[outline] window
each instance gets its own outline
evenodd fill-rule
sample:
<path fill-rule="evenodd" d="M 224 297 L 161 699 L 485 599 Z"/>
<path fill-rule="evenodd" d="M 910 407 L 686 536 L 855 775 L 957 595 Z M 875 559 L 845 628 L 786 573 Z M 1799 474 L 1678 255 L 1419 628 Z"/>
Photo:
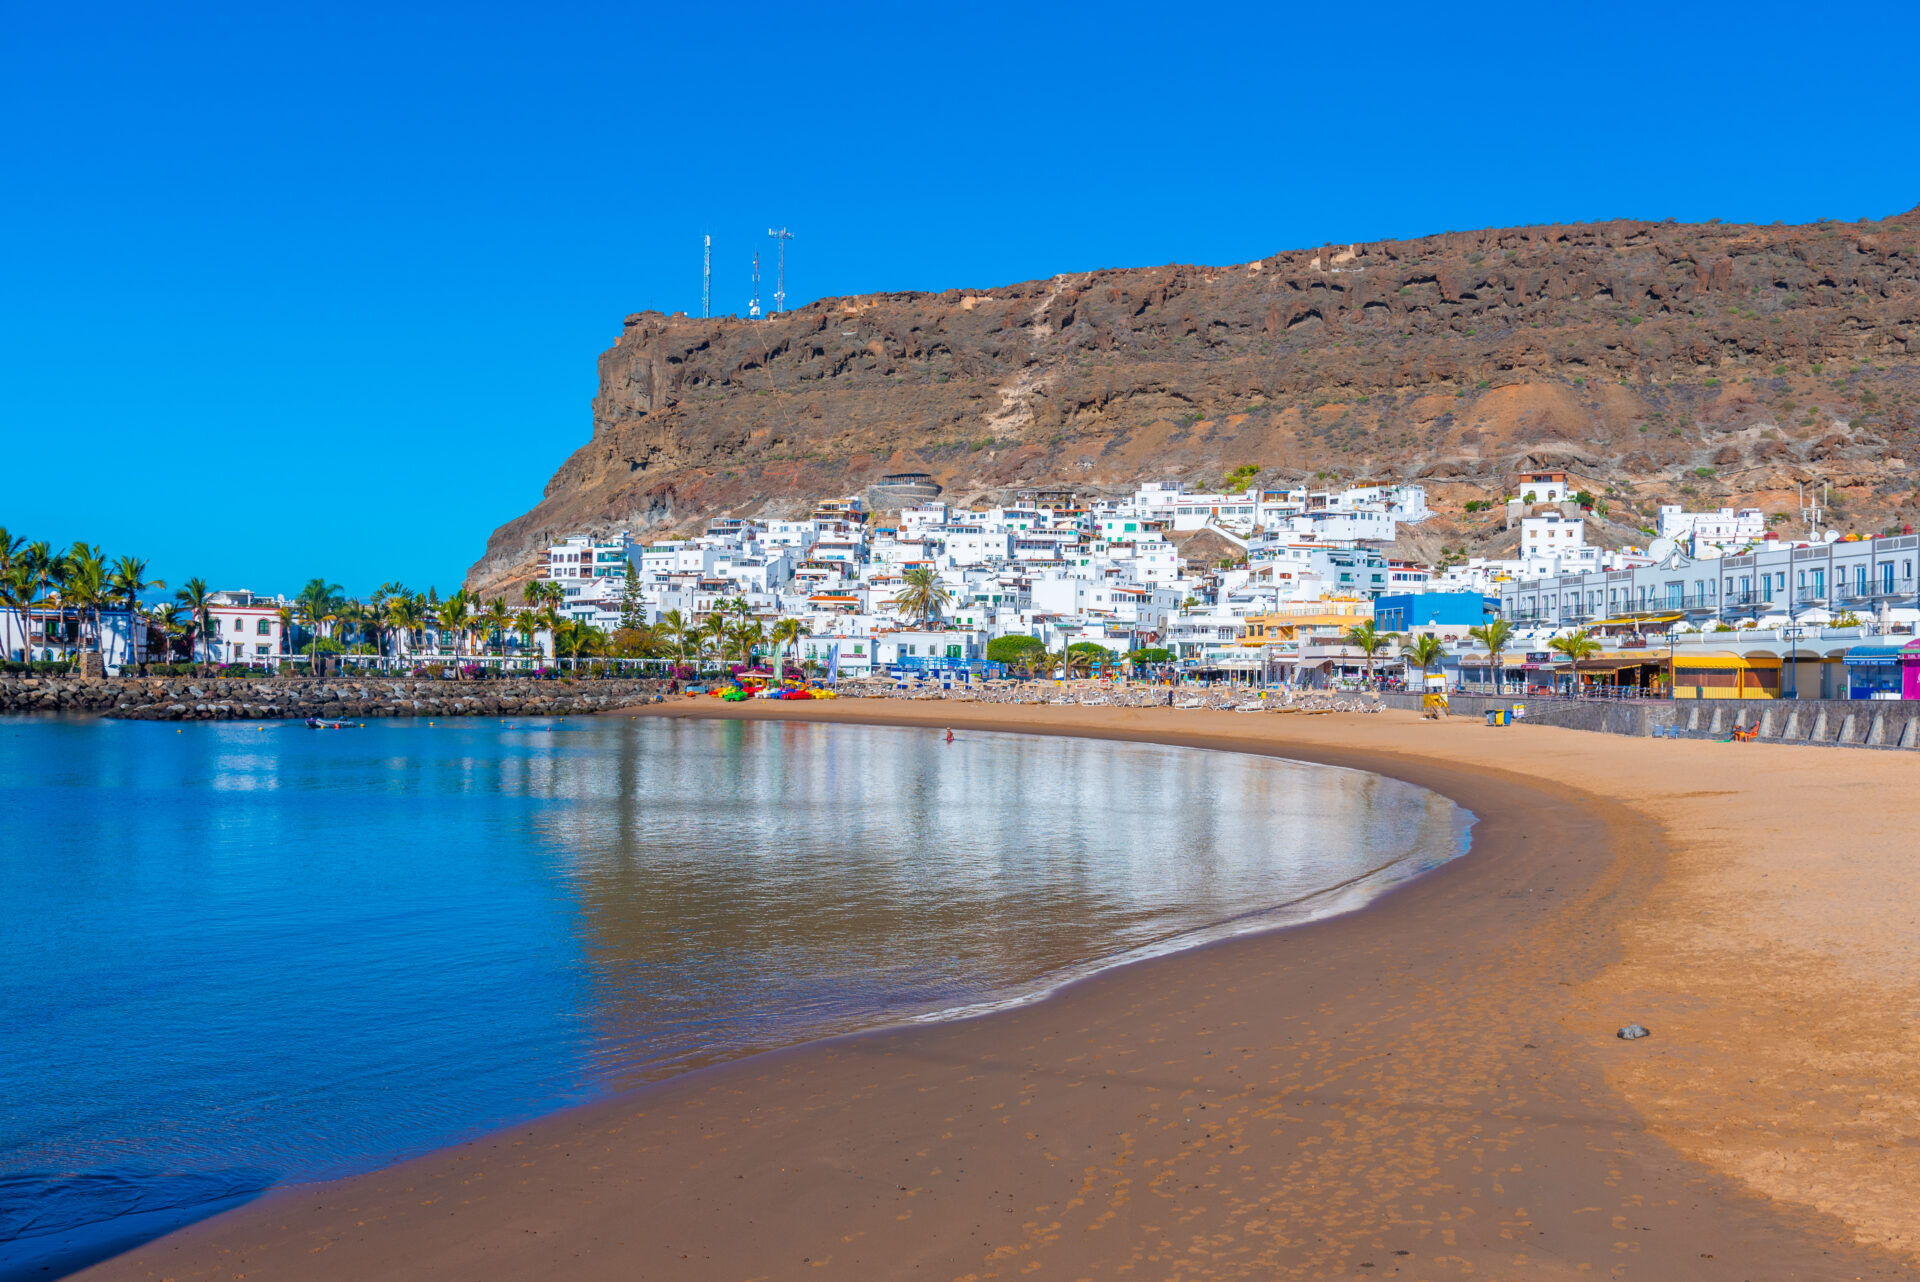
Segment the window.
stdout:
<path fill-rule="evenodd" d="M 258 620 L 257 635 L 264 636 L 272 636 L 271 621 L 265 618 Z"/>
<path fill-rule="evenodd" d="M 1894 564 L 1889 561 L 1881 564 L 1881 590 L 1886 593 L 1891 593 L 1894 589 Z"/>
<path fill-rule="evenodd" d="M 1856 595 L 1865 596 L 1867 592 L 1868 567 L 1863 563 L 1856 566 Z"/>
<path fill-rule="evenodd" d="M 255 654 L 263 656 L 269 654 L 270 650 L 270 646 L 263 644 L 256 644 L 255 649 Z"/>
<path fill-rule="evenodd" d="M 1669 607 L 1677 608 L 1682 606 L 1684 597 L 1684 582 L 1674 581 L 1666 584 L 1666 602 Z"/>
<path fill-rule="evenodd" d="M 1813 574 L 1813 590 L 1816 597 L 1825 596 L 1825 569 L 1814 569 Z"/>

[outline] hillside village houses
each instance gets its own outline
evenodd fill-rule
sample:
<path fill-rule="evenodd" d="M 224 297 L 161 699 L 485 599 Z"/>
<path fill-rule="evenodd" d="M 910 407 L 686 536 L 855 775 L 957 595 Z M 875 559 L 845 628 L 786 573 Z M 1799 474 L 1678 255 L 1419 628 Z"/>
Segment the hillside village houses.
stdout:
<path fill-rule="evenodd" d="M 1503 681 L 1534 689 L 1583 685 L 1649 693 L 1681 679 L 1699 697 L 1827 693 L 1847 697 L 1920 696 L 1920 639 L 1911 652 L 1886 640 L 1920 625 L 1920 541 L 1914 535 L 1778 540 L 1757 508 L 1694 513 L 1664 506 L 1651 550 L 1591 546 L 1566 473 L 1527 472 L 1507 513 L 1520 532 L 1517 556 L 1447 564 L 1438 572 L 1393 552 L 1399 528 L 1431 515 L 1420 485 L 1201 492 L 1150 482 L 1124 498 L 1083 501 L 1060 489 L 979 510 L 942 503 L 933 484 L 917 485 L 912 503 L 883 524 L 857 495 L 826 501 L 803 519 L 716 518 L 701 534 L 642 543 L 626 532 L 569 536 L 547 547 L 536 574 L 559 587 L 562 615 L 613 634 L 633 609 L 650 625 L 675 611 L 694 623 L 742 601 L 765 624 L 797 618 L 806 631 L 793 656 L 845 677 L 889 671 L 979 672 L 995 638 L 1032 636 L 1054 652 L 1083 641 L 1120 654 L 1151 651 L 1191 675 L 1316 684 L 1357 678 L 1368 666 L 1347 635 L 1358 624 L 1376 620 L 1379 631 L 1440 637 L 1447 680 L 1487 683 L 1496 671 L 1470 629 L 1499 616 L 1517 628 L 1499 667 Z M 212 661 L 274 668 L 286 660 L 285 601 L 236 590 L 214 594 L 203 654 Z M 71 650 L 79 624 L 57 612 L 0 613 L 0 641 L 9 657 Z M 913 627 L 894 604 L 908 571 L 930 568 L 950 598 L 936 627 Z M 100 616 L 110 669 L 146 657 L 121 610 Z M 1576 674 L 1548 650 L 1550 641 L 1574 628 L 1589 628 L 1603 646 Z M 459 648 L 429 621 L 418 641 L 398 641 L 406 657 L 452 659 Z M 550 658 L 553 639 L 541 631 L 535 643 Z M 1191 536 L 1212 548 L 1188 557 Z"/>

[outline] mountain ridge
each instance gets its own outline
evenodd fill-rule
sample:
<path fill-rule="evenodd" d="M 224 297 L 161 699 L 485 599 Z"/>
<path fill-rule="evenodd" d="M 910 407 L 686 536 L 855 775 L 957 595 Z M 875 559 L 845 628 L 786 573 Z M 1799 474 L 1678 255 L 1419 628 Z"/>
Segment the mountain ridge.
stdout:
<path fill-rule="evenodd" d="M 560 467 L 533 510 L 495 530 L 467 583 L 493 593 L 524 579 L 546 541 L 581 531 L 686 529 L 713 515 L 799 515 L 822 496 L 859 491 L 887 472 L 931 472 L 961 502 L 1057 485 L 1115 494 L 1144 478 L 1216 483 L 1225 469 L 1252 462 L 1269 476 L 1422 479 L 1442 514 L 1412 539 L 1417 555 L 1481 553 L 1504 541 L 1504 526 L 1463 512 L 1465 499 L 1497 497 L 1518 468 L 1563 465 L 1612 498 L 1616 518 L 1595 531 L 1602 541 L 1631 541 L 1660 501 L 1781 507 L 1797 482 L 1832 482 L 1850 519 L 1874 523 L 1920 519 L 1906 463 L 1920 444 L 1920 208 L 1879 221 L 1769 226 L 1628 221 L 1507 228 L 1294 250 L 1239 265 L 1099 269 L 976 291 L 904 292 L 826 298 L 765 321 L 635 313 L 600 359 L 591 438 Z"/>

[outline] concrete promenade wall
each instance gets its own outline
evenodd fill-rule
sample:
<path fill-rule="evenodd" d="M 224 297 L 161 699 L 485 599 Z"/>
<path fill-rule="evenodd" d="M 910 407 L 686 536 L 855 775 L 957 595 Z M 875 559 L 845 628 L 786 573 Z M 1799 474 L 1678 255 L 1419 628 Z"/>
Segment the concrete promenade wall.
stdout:
<path fill-rule="evenodd" d="M 1514 695 L 1498 699 L 1488 696 L 1454 694 L 1449 701 L 1454 716 L 1483 717 L 1486 711 L 1520 702 L 1527 706 L 1526 724 L 1539 724 L 1633 736 L 1651 736 L 1656 728 L 1678 727 L 1683 737 L 1724 738 L 1734 726 L 1749 727 L 1759 723 L 1761 740 L 1882 748 L 1920 748 L 1920 703 L 1903 701 L 1829 700 L 1629 700 L 1542 698 Z M 1419 695 L 1389 694 L 1381 696 L 1392 707 L 1418 709 Z"/>
<path fill-rule="evenodd" d="M 618 679 L 473 681 L 341 678 L 261 678 L 257 679 L 131 678 L 96 679 L 46 678 L 0 678 L 0 712 L 23 713 L 48 712 L 89 713 L 143 720 L 199 720 L 496 715 L 557 716 L 651 702 L 664 684 L 656 680 Z"/>

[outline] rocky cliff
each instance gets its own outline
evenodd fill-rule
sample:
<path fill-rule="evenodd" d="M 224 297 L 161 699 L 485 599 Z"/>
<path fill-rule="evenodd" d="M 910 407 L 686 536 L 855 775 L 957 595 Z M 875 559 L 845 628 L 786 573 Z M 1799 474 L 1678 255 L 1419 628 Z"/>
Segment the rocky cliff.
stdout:
<path fill-rule="evenodd" d="M 834 297 L 762 322 L 636 313 L 600 360 L 591 436 L 556 473 L 535 509 L 495 531 L 468 584 L 491 591 L 512 586 L 547 539 L 581 531 L 683 529 L 714 515 L 799 515 L 821 496 L 859 491 L 886 472 L 929 472 L 960 502 L 1055 485 L 1115 494 L 1144 478 L 1216 484 L 1227 469 L 1257 463 L 1263 480 L 1421 478 L 1444 515 L 1420 532 L 1416 553 L 1496 552 L 1508 537 L 1498 519 L 1464 513 L 1465 501 L 1501 497 L 1522 467 L 1564 466 L 1609 503 L 1600 538 L 1635 542 L 1660 501 L 1793 508 L 1796 482 L 1830 481 L 1851 527 L 1873 530 L 1917 514 L 1907 462 L 1920 448 L 1920 209 L 1884 221 L 1773 227 L 1633 222 L 1511 228 L 1291 251 L 1241 265 L 1100 270 L 987 290 Z"/>

